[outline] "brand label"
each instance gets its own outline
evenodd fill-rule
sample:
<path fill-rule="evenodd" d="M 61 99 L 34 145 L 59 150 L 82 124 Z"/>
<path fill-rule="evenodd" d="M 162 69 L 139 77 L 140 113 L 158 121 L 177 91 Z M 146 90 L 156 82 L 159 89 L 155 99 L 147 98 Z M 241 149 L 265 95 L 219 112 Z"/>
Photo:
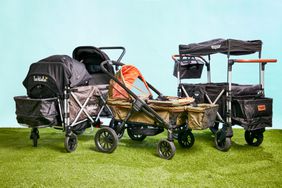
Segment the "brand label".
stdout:
<path fill-rule="evenodd" d="M 212 45 L 211 48 L 215 50 L 220 48 L 222 46 L 220 45 Z"/>
<path fill-rule="evenodd" d="M 266 110 L 266 106 L 264 105 L 259 105 L 257 107 L 259 112 L 260 111 L 265 111 Z"/>
<path fill-rule="evenodd" d="M 36 75 L 38 76 L 33 76 L 33 80 L 36 82 L 47 82 L 48 78 L 47 76 L 42 76 Z"/>

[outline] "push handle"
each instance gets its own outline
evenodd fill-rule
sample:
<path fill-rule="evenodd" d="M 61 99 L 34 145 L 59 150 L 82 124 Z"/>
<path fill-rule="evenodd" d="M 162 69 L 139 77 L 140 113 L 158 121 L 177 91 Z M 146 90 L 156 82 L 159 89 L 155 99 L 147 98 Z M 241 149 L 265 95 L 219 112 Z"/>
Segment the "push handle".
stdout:
<path fill-rule="evenodd" d="M 276 63 L 277 61 L 277 59 L 230 59 L 230 62 L 235 63 Z"/>
<path fill-rule="evenodd" d="M 98 49 L 103 50 L 122 50 L 122 51 L 118 59 L 117 58 L 117 62 L 120 62 L 124 55 L 126 51 L 124 47 L 120 46 L 114 46 L 110 47 L 101 47 Z"/>

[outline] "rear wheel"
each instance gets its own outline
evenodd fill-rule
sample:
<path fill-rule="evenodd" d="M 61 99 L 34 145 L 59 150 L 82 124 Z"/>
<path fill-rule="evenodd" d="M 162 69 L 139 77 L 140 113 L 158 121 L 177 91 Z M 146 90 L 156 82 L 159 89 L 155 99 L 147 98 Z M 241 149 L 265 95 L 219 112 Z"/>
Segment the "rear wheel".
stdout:
<path fill-rule="evenodd" d="M 178 142 L 180 145 L 181 146 L 184 148 L 189 148 L 193 146 L 195 139 L 193 133 L 191 131 L 187 130 L 188 131 L 182 131 L 178 133 Z"/>
<path fill-rule="evenodd" d="M 71 135 L 66 135 L 64 144 L 65 146 L 66 151 L 68 152 L 72 152 L 76 150 L 77 146 L 77 135 L 73 133 L 69 134 Z"/>
<path fill-rule="evenodd" d="M 132 140 L 136 141 L 140 141 L 140 142 L 144 140 L 146 137 L 146 135 L 141 134 L 137 134 L 134 130 L 130 124 L 128 124 L 127 131 L 128 135 Z M 141 130 L 141 127 L 140 128 Z"/>
<path fill-rule="evenodd" d="M 230 149 L 231 145 L 231 139 L 230 137 L 226 137 L 222 131 L 223 130 L 220 130 L 216 132 L 215 137 L 215 145 L 218 150 L 223 151 L 228 151 Z"/>
<path fill-rule="evenodd" d="M 263 141 L 263 133 L 261 132 L 249 131 L 245 131 L 245 139 L 248 144 L 252 146 L 259 146 Z"/>
<path fill-rule="evenodd" d="M 104 127 L 104 128 L 99 129 L 95 135 L 94 139 L 96 147 L 97 147 L 98 151 L 104 152 L 107 153 L 111 153 L 116 149 L 118 141 L 118 137 L 114 130 L 108 127 Z"/>
<path fill-rule="evenodd" d="M 123 137 L 125 129 L 121 127 L 120 127 L 122 123 L 122 122 L 115 121 L 113 118 L 110 122 L 110 127 L 116 132 L 118 139 L 121 139 Z"/>
<path fill-rule="evenodd" d="M 160 157 L 168 160 L 172 158 L 175 154 L 176 149 L 174 143 L 165 139 L 161 139 L 163 140 L 160 140 L 157 146 L 157 150 L 158 154 Z"/>

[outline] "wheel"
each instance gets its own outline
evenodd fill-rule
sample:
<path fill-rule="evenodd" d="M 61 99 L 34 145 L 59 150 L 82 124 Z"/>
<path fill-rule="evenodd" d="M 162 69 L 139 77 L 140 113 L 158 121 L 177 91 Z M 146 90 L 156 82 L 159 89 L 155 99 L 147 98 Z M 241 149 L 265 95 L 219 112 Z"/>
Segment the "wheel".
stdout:
<path fill-rule="evenodd" d="M 76 150 L 77 146 L 77 135 L 73 133 L 69 134 L 71 135 L 66 135 L 64 144 L 65 146 L 66 151 L 68 152 L 72 152 Z"/>
<path fill-rule="evenodd" d="M 136 141 L 140 141 L 140 142 L 144 140 L 146 137 L 146 135 L 140 134 L 138 134 L 134 133 L 134 130 L 130 124 L 129 124 L 127 128 L 127 132 L 129 137 L 133 140 Z"/>
<path fill-rule="evenodd" d="M 172 158 L 174 156 L 176 149 L 174 143 L 169 141 L 165 139 L 161 139 L 163 140 L 160 140 L 157 146 L 157 150 L 158 154 L 160 157 L 168 160 Z"/>
<path fill-rule="evenodd" d="M 251 131 L 245 131 L 245 139 L 248 144 L 252 146 L 259 146 L 263 141 L 263 133 L 259 132 Z"/>
<path fill-rule="evenodd" d="M 178 142 L 180 145 L 181 146 L 184 148 L 188 148 L 192 147 L 195 141 L 195 139 L 193 133 L 190 131 L 182 131 L 178 133 Z"/>
<path fill-rule="evenodd" d="M 230 149 L 231 145 L 231 139 L 232 138 L 221 135 L 224 133 L 220 130 L 216 132 L 215 137 L 215 144 L 217 149 L 221 151 L 228 151 Z"/>
<path fill-rule="evenodd" d="M 30 139 L 32 139 L 33 143 L 33 147 L 37 147 L 38 143 L 39 136 L 39 132 L 37 128 L 33 128 L 31 131 Z"/>
<path fill-rule="evenodd" d="M 121 139 L 123 137 L 124 133 L 124 131 L 125 129 L 118 126 L 121 126 L 121 122 L 115 121 L 113 118 L 110 123 L 110 127 L 115 131 L 118 137 L 118 139 Z M 121 130 L 118 130 L 119 129 Z"/>
<path fill-rule="evenodd" d="M 211 127 L 209 128 L 212 133 L 215 134 L 216 134 L 217 130 L 218 132 L 219 126 L 219 122 L 215 122 L 213 127 Z"/>
<path fill-rule="evenodd" d="M 99 129 L 95 135 L 94 139 L 96 147 L 97 147 L 98 151 L 104 152 L 107 153 L 111 153 L 116 149 L 118 141 L 118 137 L 114 130 L 108 127 L 104 127 L 104 128 Z"/>

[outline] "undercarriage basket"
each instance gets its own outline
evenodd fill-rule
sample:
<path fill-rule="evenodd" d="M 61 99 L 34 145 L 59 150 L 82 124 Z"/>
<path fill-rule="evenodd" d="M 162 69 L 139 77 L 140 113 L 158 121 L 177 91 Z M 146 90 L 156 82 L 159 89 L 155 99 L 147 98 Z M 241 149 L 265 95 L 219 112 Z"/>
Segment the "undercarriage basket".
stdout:
<path fill-rule="evenodd" d="M 50 126 L 57 125 L 58 121 L 57 102 L 57 98 L 37 99 L 32 99 L 28 97 L 24 96 L 16 96 L 18 97 L 14 97 L 14 99 L 16 103 L 16 111 L 17 119 L 18 123 L 23 124 L 25 124 L 31 127 L 46 127 Z"/>
<path fill-rule="evenodd" d="M 270 98 L 234 98 L 232 101 L 232 121 L 236 124 L 243 126 L 246 130 L 254 130 L 272 126 L 272 99 Z"/>
<path fill-rule="evenodd" d="M 216 116 L 218 109 L 218 105 L 208 104 L 199 104 L 196 107 L 190 106 L 187 107 L 188 111 L 188 124 L 189 128 L 196 130 L 207 129 L 205 128 L 213 127 L 215 122 Z"/>

